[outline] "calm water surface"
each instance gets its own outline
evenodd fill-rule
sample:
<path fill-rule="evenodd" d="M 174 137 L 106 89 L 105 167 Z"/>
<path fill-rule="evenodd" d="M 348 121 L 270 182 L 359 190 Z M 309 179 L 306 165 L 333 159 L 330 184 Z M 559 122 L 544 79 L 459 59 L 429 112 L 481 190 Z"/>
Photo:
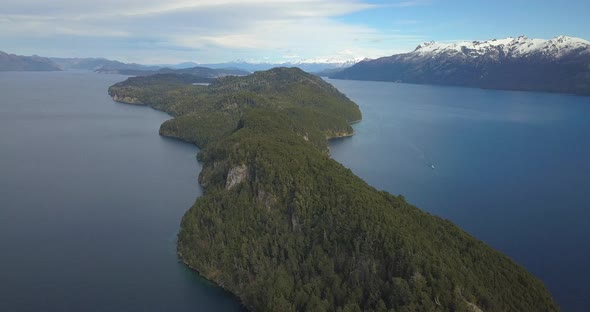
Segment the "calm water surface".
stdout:
<path fill-rule="evenodd" d="M 590 275 L 590 166 L 590 97 L 538 93 L 514 92 L 373 82 L 328 80 L 358 104 L 363 112 L 363 121 L 354 126 L 356 133 L 355 137 L 331 142 L 332 157 L 347 166 L 373 186 L 397 194 L 403 194 L 408 200 L 424 210 L 451 220 L 470 233 L 508 255 L 542 279 L 564 311 L 590 311 Z"/>
<path fill-rule="evenodd" d="M 108 86 L 125 78 L 120 76 L 65 72 L 61 73 L 0 73 L 0 311 L 240 311 L 239 305 L 232 296 L 208 284 L 178 262 L 175 253 L 175 238 L 181 216 L 200 193 L 196 180 L 200 165 L 195 161 L 196 147 L 157 136 L 159 126 L 169 116 L 146 108 L 114 103 L 105 92 Z M 332 155 L 374 186 L 406 197 L 421 208 L 453 221 L 469 232 L 509 255 L 543 280 L 565 311 L 584 311 L 590 308 L 585 296 L 590 292 L 590 272 L 585 268 L 590 261 L 590 158 L 590 98 L 561 95 L 331 80 L 340 89 L 360 105 L 365 119 L 355 126 L 357 136 L 331 143 Z"/>
<path fill-rule="evenodd" d="M 59 72 L 55 73 L 0 73 L 0 311 L 240 311 L 240 306 L 233 297 L 216 287 L 210 285 L 178 262 L 175 252 L 175 240 L 181 217 L 200 193 L 197 178 L 200 167 L 195 158 L 196 147 L 157 136 L 159 127 L 169 116 L 147 108 L 115 103 L 107 95 L 107 87 L 126 77 L 88 73 Z"/>

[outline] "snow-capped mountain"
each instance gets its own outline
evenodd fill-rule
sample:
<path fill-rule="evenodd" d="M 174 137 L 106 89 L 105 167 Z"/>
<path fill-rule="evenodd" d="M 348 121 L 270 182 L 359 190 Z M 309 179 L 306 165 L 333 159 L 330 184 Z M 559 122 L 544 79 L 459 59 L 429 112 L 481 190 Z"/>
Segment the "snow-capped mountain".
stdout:
<path fill-rule="evenodd" d="M 580 38 L 564 36 L 559 36 L 549 40 L 539 39 L 531 39 L 524 36 L 520 36 L 515 38 L 511 37 L 503 39 L 498 39 L 483 41 L 466 41 L 454 43 L 448 43 L 430 42 L 421 44 L 411 53 L 407 56 L 416 57 L 459 56 L 458 57 L 476 58 L 485 57 L 498 60 L 505 58 L 542 57 L 557 60 L 574 55 L 590 55 L 590 42 Z"/>
<path fill-rule="evenodd" d="M 303 59 L 298 61 L 288 62 L 286 64 L 298 65 L 302 64 L 311 65 L 311 64 L 333 66 L 337 68 L 349 67 L 365 59 L 362 58 L 356 58 L 345 60 L 340 59 L 342 58 L 316 58 L 312 59 Z"/>
<path fill-rule="evenodd" d="M 466 41 L 451 43 L 430 42 L 421 44 L 412 52 L 371 60 L 362 61 L 348 68 L 331 75 L 330 78 L 389 81 L 415 83 L 465 86 L 498 89 L 526 90 L 590 94 L 590 42 L 579 38 L 564 36 L 559 36 L 549 40 L 528 38 L 524 36 L 482 41 Z"/>

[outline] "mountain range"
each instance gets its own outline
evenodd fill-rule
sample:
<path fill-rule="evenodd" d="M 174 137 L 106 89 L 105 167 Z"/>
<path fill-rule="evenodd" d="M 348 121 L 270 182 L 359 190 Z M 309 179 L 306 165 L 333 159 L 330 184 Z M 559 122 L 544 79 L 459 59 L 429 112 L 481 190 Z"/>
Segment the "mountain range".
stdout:
<path fill-rule="evenodd" d="M 234 68 L 212 68 L 197 66 L 194 67 L 174 69 L 176 68 L 141 69 L 126 68 L 120 69 L 114 69 L 103 67 L 96 70 L 99 73 L 128 75 L 133 76 L 144 76 L 158 74 L 186 74 L 207 79 L 213 79 L 226 76 L 242 76 L 250 74 L 250 72 Z"/>
<path fill-rule="evenodd" d="M 86 70 L 95 71 L 103 73 L 116 73 L 128 75 L 143 75 L 157 73 L 170 73 L 176 70 L 181 70 L 190 69 L 191 72 L 200 71 L 206 69 L 222 69 L 226 72 L 239 71 L 236 75 L 242 75 L 256 71 L 267 70 L 276 67 L 297 67 L 307 72 L 314 73 L 329 71 L 327 72 L 337 71 L 351 66 L 355 64 L 358 60 L 352 60 L 344 62 L 339 60 L 324 59 L 320 60 L 304 60 L 293 62 L 274 63 L 270 62 L 252 62 L 239 60 L 221 63 L 206 63 L 186 62 L 175 64 L 145 65 L 134 63 L 126 63 L 114 60 L 103 58 L 72 58 L 52 57 L 24 56 L 4 53 L 0 50 L 0 71 L 45 71 L 49 70 L 53 71 L 66 70 Z M 218 76 L 217 72 L 208 76 L 214 77 Z"/>
<path fill-rule="evenodd" d="M 414 51 L 371 60 L 342 62 L 334 60 L 304 60 L 296 62 L 278 63 L 254 63 L 240 60 L 224 63 L 201 64 L 192 62 L 169 65 L 146 65 L 127 63 L 101 58 L 48 58 L 36 56 L 22 56 L 0 52 L 0 71 L 26 71 L 91 70 L 103 73 L 114 73 L 139 76 L 162 73 L 181 73 L 193 75 L 208 79 L 229 75 L 244 75 L 250 72 L 270 69 L 274 67 L 298 67 L 308 72 L 337 79 L 384 81 L 424 84 L 461 86 L 495 89 L 556 92 L 584 95 L 590 95 L 590 42 L 580 38 L 560 36 L 548 40 L 542 39 L 532 39 L 524 36 L 482 41 L 464 41 L 452 43 L 430 42 L 420 44 Z"/>
<path fill-rule="evenodd" d="M 309 73 L 317 73 L 333 70 L 340 70 L 351 66 L 360 60 L 353 60 L 345 61 L 326 59 L 328 60 L 320 60 L 314 59 L 312 60 L 305 60 L 279 63 L 265 62 L 251 62 L 240 60 L 230 62 L 222 63 L 202 64 L 192 63 L 193 66 L 202 66 L 212 68 L 237 68 L 252 72 L 266 70 L 277 67 L 297 67 Z"/>
<path fill-rule="evenodd" d="M 524 36 L 482 41 L 466 41 L 454 43 L 431 42 L 420 44 L 414 51 L 371 60 L 364 60 L 350 67 L 329 75 L 330 78 L 343 79 L 385 81 L 426 84 L 464 86 L 497 89 L 559 92 L 590 95 L 590 42 L 579 38 L 564 36 L 559 36 L 549 40 L 528 38 Z"/>
<path fill-rule="evenodd" d="M 10 54 L 0 51 L 0 71 L 56 71 L 60 70 L 59 66 L 58 66 L 53 62 L 50 59 L 34 55 L 35 56 L 25 56 Z"/>
<path fill-rule="evenodd" d="M 144 65 L 133 63 L 124 63 L 119 61 L 106 59 L 107 58 L 63 58 L 51 57 L 50 60 L 56 64 L 63 70 L 88 70 L 95 71 L 100 69 L 121 70 L 125 69 L 128 70 L 156 70 L 162 68 L 158 66 L 154 66 Z"/>

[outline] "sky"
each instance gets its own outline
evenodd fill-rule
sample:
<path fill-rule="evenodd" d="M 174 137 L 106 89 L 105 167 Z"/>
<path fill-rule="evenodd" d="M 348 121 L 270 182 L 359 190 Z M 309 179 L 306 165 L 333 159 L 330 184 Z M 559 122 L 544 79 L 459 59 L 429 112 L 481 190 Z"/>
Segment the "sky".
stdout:
<path fill-rule="evenodd" d="M 533 38 L 549 39 L 559 35 L 567 35 L 590 40 L 590 20 L 587 16 L 590 6 L 588 0 L 538 1 L 510 0 L 394 0 L 390 1 L 376 0 L 96 0 L 2 0 L 0 6 L 0 50 L 14 54 L 62 57 L 99 57 L 146 64 L 170 64 L 188 61 L 206 64 L 242 60 L 252 62 L 343 61 L 377 57 L 412 51 L 419 43 L 430 41 L 482 40 L 523 35 Z"/>

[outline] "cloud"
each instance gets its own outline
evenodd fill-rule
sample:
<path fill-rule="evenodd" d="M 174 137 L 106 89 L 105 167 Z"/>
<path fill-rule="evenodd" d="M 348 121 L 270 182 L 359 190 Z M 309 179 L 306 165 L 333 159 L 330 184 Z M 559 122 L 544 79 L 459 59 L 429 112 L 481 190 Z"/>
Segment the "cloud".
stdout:
<path fill-rule="evenodd" d="M 391 5 L 391 6 L 400 7 L 410 7 L 417 6 L 428 5 L 432 4 L 432 0 L 409 0 L 407 1 L 402 1 L 392 4 Z"/>
<path fill-rule="evenodd" d="M 376 9 L 380 6 L 357 0 L 181 0 L 106 0 L 96 1 L 52 0 L 3 0 L 3 8 L 0 17 L 0 37 L 4 43 L 26 45 L 31 49 L 36 42 L 52 42 L 56 45 L 69 44 L 69 53 L 79 52 L 81 56 L 108 56 L 140 62 L 171 62 L 183 60 L 194 60 L 202 62 L 213 62 L 226 61 L 238 58 L 266 58 L 274 61 L 293 60 L 294 56 L 305 58 L 329 57 L 348 58 L 376 57 L 397 52 L 393 47 L 404 49 L 423 38 L 419 36 L 403 36 L 395 31 L 384 31 L 360 24 L 350 24 L 340 17 L 367 10 Z M 415 0 L 395 3 L 400 7 L 416 5 L 425 1 Z M 57 51 L 56 47 L 40 46 L 36 53 L 41 54 L 45 51 Z M 103 43 L 104 49 L 97 44 L 97 40 Z"/>

